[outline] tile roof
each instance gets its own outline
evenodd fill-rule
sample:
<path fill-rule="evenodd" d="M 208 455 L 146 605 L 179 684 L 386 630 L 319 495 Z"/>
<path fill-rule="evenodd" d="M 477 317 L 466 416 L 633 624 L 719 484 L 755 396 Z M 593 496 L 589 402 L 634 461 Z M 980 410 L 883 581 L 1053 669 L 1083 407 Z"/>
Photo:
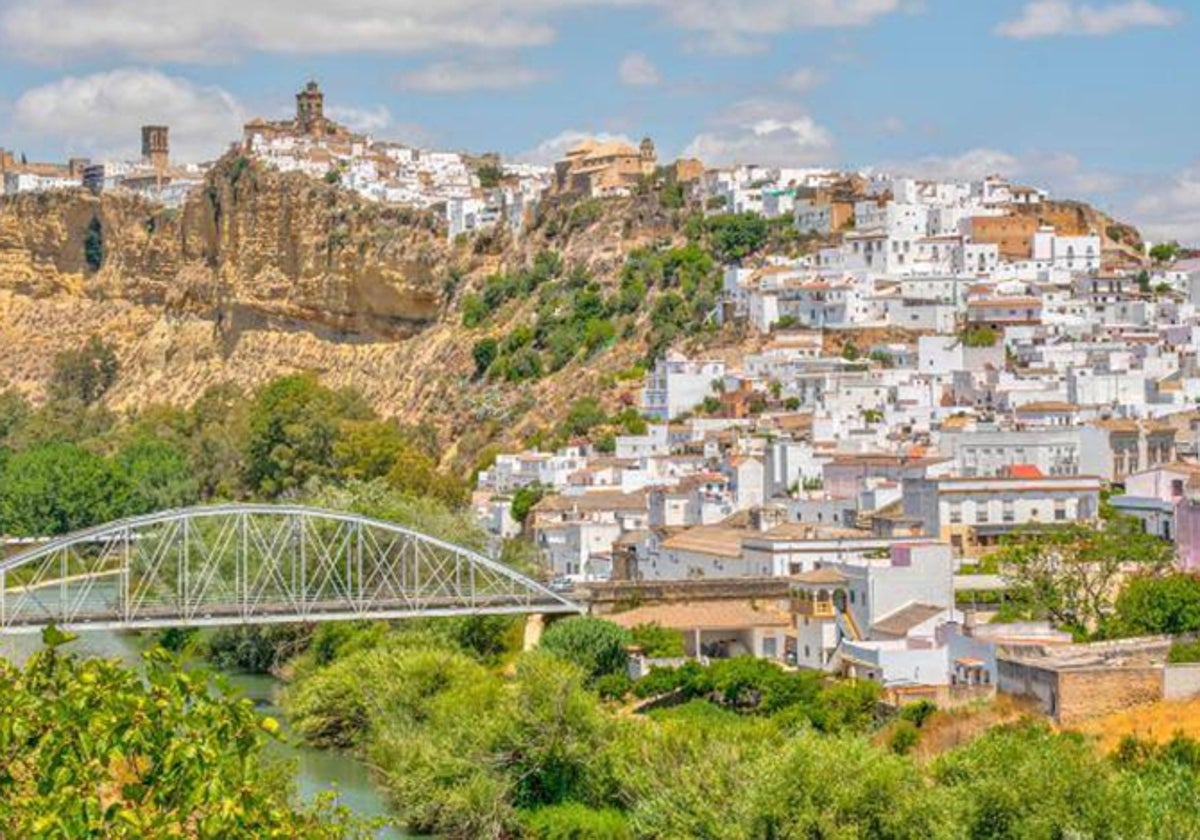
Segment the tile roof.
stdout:
<path fill-rule="evenodd" d="M 945 611 L 947 608 L 917 602 L 913 602 L 876 621 L 872 626 L 872 631 L 891 636 L 905 636 L 914 628 Z"/>
<path fill-rule="evenodd" d="M 643 624 L 656 623 L 665 628 L 684 630 L 704 629 L 715 630 L 735 630 L 753 627 L 788 627 L 791 623 L 790 618 L 784 613 L 774 609 L 757 609 L 747 601 L 713 601 L 640 607 L 627 611 L 605 616 L 606 620 L 628 628 Z"/>

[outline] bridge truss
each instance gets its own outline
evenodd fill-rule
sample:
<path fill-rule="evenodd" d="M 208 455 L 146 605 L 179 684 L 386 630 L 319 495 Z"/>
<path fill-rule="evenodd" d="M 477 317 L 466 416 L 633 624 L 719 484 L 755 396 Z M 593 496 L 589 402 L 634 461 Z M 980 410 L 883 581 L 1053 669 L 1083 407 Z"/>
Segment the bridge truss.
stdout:
<path fill-rule="evenodd" d="M 34 632 L 51 623 L 71 629 L 125 629 L 521 613 L 577 613 L 580 607 L 541 584 L 477 552 L 393 524 L 361 516 L 297 506 L 225 505 L 174 510 L 114 522 L 58 538 L 0 561 L 0 632 Z"/>

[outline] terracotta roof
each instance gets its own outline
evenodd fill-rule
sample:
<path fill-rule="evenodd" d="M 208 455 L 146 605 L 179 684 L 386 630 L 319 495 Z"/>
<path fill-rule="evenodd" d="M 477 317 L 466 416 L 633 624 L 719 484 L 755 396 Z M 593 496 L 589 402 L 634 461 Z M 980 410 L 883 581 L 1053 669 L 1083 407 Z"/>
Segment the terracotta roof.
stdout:
<path fill-rule="evenodd" d="M 656 623 L 665 628 L 681 630 L 705 629 L 716 630 L 734 630 L 752 627 L 788 627 L 791 623 L 788 616 L 773 609 L 756 609 L 745 601 L 709 601 L 703 602 L 640 607 L 627 611 L 604 616 L 607 620 L 629 629 L 641 624 Z"/>
<path fill-rule="evenodd" d="M 697 526 L 683 531 L 670 537 L 662 543 L 662 548 L 667 549 L 688 551 L 730 558 L 737 558 L 741 556 L 743 538 L 747 532 L 739 528 L 733 528 L 722 524 Z"/>
<path fill-rule="evenodd" d="M 790 577 L 793 583 L 812 585 L 843 585 L 849 580 L 844 574 L 835 568 L 827 567 L 821 567 Z"/>
<path fill-rule="evenodd" d="M 534 506 L 534 512 L 570 511 L 577 509 L 583 511 L 621 510 L 632 510 L 639 511 L 647 509 L 647 495 L 645 491 L 628 493 L 605 490 L 572 495 L 558 494 L 547 495 Z"/>
<path fill-rule="evenodd" d="M 808 523 L 784 523 L 754 536 L 771 541 L 812 541 L 836 539 L 848 539 L 869 538 L 871 533 L 857 529 Z"/>
<path fill-rule="evenodd" d="M 944 612 L 946 608 L 915 602 L 907 605 L 875 622 L 872 626 L 872 631 L 891 636 L 904 636 L 915 627 Z"/>
<path fill-rule="evenodd" d="M 1008 476 L 1012 478 L 1033 479 L 1044 477 L 1044 473 L 1035 465 L 1031 464 L 1013 464 L 1008 469 Z"/>
<path fill-rule="evenodd" d="M 1074 413 L 1078 411 L 1077 407 L 1068 403 L 1059 401 L 1041 401 L 1027 403 L 1017 408 L 1015 412 L 1019 414 L 1026 413 L 1050 413 L 1065 412 Z"/>

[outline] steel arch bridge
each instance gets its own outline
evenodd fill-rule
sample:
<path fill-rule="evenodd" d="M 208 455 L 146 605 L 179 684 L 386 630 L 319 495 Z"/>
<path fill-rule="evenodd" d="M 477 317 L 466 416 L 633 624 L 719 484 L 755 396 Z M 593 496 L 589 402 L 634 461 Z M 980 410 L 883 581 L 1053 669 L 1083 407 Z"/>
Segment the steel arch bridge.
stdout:
<path fill-rule="evenodd" d="M 407 528 L 353 514 L 287 505 L 220 505 L 167 511 L 118 521 L 69 534 L 0 561 L 0 633 L 34 632 L 52 623 L 71 629 L 133 629 L 493 614 L 579 613 L 581 608 L 558 593 L 481 554 Z"/>

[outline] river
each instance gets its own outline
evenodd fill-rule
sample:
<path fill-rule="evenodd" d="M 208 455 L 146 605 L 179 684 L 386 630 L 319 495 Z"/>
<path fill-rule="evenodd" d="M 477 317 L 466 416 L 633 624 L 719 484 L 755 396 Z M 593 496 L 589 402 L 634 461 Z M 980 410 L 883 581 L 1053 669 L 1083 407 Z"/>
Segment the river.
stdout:
<path fill-rule="evenodd" d="M 340 802 L 357 815 L 367 818 L 387 816 L 387 806 L 379 790 L 375 787 L 365 766 L 347 753 L 331 750 L 321 750 L 298 744 L 289 736 L 285 743 L 272 744 L 271 750 L 294 762 L 297 788 L 302 798 L 308 799 L 323 791 L 334 791 Z M 108 632 L 83 632 L 69 647 L 80 655 L 118 659 L 133 667 L 139 667 L 141 650 L 136 637 Z M 267 675 L 226 674 L 230 684 L 255 702 L 263 714 L 278 717 L 287 726 L 275 699 L 282 684 Z M 40 636 L 30 635 L 0 636 L 0 655 L 14 662 L 21 662 L 40 646 Z M 398 840 L 407 836 L 397 828 L 385 827 L 376 835 L 379 840 Z"/>

